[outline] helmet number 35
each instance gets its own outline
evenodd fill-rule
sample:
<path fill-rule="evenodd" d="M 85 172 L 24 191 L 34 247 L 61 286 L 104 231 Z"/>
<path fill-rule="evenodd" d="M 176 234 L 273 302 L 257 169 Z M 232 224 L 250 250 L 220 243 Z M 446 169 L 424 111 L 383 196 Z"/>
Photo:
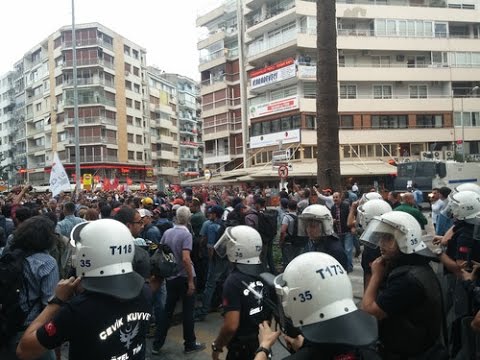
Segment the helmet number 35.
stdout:
<path fill-rule="evenodd" d="M 298 295 L 300 299 L 300 303 L 301 301 L 302 303 L 306 301 L 312 300 L 313 297 L 312 296 L 311 291 L 308 290 L 303 293 L 299 293 Z"/>
<path fill-rule="evenodd" d="M 316 273 L 320 274 L 323 280 L 327 277 L 332 277 L 337 275 L 344 274 L 344 270 L 342 266 L 340 265 L 331 265 L 317 270 Z"/>

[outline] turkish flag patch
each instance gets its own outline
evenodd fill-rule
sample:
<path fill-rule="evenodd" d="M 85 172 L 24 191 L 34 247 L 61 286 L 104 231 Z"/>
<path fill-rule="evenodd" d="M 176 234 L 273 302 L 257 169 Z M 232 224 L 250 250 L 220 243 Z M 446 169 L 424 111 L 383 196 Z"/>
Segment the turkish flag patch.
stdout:
<path fill-rule="evenodd" d="M 469 253 L 470 249 L 469 248 L 465 246 L 461 246 L 460 248 L 459 246 L 459 252 L 465 254 Z"/>
<path fill-rule="evenodd" d="M 48 336 L 51 337 L 55 335 L 57 330 L 55 325 L 54 323 L 50 321 L 44 325 L 44 328 Z"/>
<path fill-rule="evenodd" d="M 354 353 L 347 353 L 339 355 L 338 355 L 333 358 L 336 360 L 353 360 L 357 359 L 357 358 Z"/>
<path fill-rule="evenodd" d="M 223 307 L 227 307 L 228 305 L 228 299 L 224 298 L 223 297 L 222 305 Z"/>

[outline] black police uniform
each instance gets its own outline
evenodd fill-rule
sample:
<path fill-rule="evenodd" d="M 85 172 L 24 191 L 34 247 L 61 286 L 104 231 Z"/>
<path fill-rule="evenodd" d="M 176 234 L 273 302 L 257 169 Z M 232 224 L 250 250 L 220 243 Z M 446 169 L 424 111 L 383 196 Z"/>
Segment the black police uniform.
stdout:
<path fill-rule="evenodd" d="M 146 334 L 151 314 L 151 306 L 148 301 L 147 289 L 144 289 L 137 298 L 123 301 L 109 296 L 95 293 L 85 292 L 75 297 L 60 309 L 53 319 L 37 330 L 37 338 L 41 345 L 48 349 L 54 349 L 66 341 L 70 341 L 69 354 L 69 360 L 102 359 L 126 359 L 141 360 L 145 359 L 146 341 Z"/>
<path fill-rule="evenodd" d="M 333 235 L 329 236 L 322 236 L 320 240 L 316 241 L 308 240 L 307 244 L 305 247 L 304 252 L 315 251 L 322 252 L 327 254 L 333 257 L 342 265 L 346 271 L 348 267 L 348 262 L 346 254 L 343 246 L 339 238 Z"/>
<path fill-rule="evenodd" d="M 223 308 L 225 313 L 231 311 L 240 311 L 240 321 L 239 326 L 234 336 L 227 346 L 228 349 L 227 360 L 240 359 L 238 360 L 251 359 L 255 358 L 255 352 L 259 345 L 258 340 L 258 326 L 262 321 L 271 319 L 271 310 L 265 307 L 264 301 L 256 297 L 248 288 L 249 287 L 253 289 L 265 298 L 269 296 L 268 287 L 264 285 L 260 279 L 254 276 L 245 274 L 234 268 L 226 280 L 223 287 Z"/>
<path fill-rule="evenodd" d="M 403 255 L 391 265 L 386 278 L 376 300 L 377 304 L 388 316 L 379 322 L 379 337 L 381 344 L 381 354 L 383 359 L 405 359 L 411 356 L 423 354 L 437 347 L 438 341 L 441 337 L 442 319 L 443 314 L 442 307 L 441 290 L 435 274 L 429 264 L 430 259 L 416 254 L 408 255 Z"/>

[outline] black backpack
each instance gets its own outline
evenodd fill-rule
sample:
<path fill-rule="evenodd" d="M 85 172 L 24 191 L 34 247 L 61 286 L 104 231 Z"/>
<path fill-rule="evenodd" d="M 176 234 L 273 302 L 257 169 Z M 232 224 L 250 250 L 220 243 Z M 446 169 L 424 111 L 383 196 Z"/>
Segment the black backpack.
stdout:
<path fill-rule="evenodd" d="M 157 223 L 156 226 L 160 231 L 161 237 L 163 236 L 163 235 L 168 229 L 173 228 L 173 223 L 170 221 L 164 221 L 166 222 Z"/>
<path fill-rule="evenodd" d="M 264 243 L 272 241 L 275 237 L 278 229 L 277 224 L 278 214 L 277 210 L 267 210 L 258 212 L 258 229 L 257 229 L 261 236 Z"/>
<path fill-rule="evenodd" d="M 162 278 L 167 278 L 178 274 L 179 270 L 179 267 L 176 261 L 174 254 L 169 246 L 165 244 L 159 244 L 155 253 L 151 256 L 150 261 L 151 274 L 157 277 Z"/>
<path fill-rule="evenodd" d="M 25 260 L 27 256 L 31 255 L 20 249 L 8 250 L 0 257 L 0 348 L 4 347 L 8 344 L 10 339 L 21 329 L 27 316 L 20 306 L 19 296 L 25 282 L 23 273 Z M 27 297 L 28 300 L 28 292 Z"/>

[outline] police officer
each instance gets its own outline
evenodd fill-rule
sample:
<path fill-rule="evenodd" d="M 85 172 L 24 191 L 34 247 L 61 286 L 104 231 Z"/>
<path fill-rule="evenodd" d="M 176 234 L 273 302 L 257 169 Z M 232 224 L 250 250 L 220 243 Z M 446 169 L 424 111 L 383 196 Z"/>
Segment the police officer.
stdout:
<path fill-rule="evenodd" d="M 352 286 L 346 271 L 337 260 L 327 254 L 316 252 L 310 252 L 297 257 L 288 265 L 283 274 L 277 276 L 274 281 L 274 285 L 285 316 L 289 318 L 294 326 L 299 328 L 301 334 L 294 338 L 285 335 L 286 342 L 295 353 L 285 359 L 319 359 L 323 360 L 344 359 L 379 359 L 375 351 L 369 347 L 376 342 L 378 333 L 376 319 L 372 316 L 357 308 L 353 299 Z M 271 347 L 281 333 L 272 331 L 266 322 L 260 325 L 259 338 L 259 346 L 255 360 L 266 360 L 270 355 Z"/>
<path fill-rule="evenodd" d="M 146 334 L 151 314 L 151 305 L 148 300 L 144 278 L 134 271 L 132 265 L 135 248 L 132 236 L 128 228 L 118 221 L 110 219 L 103 219 L 90 222 L 85 222 L 73 227 L 71 238 L 77 244 L 74 265 L 78 277 L 60 281 L 55 290 L 55 296 L 51 298 L 41 314 L 32 322 L 25 332 L 17 348 L 17 355 L 22 359 L 36 359 L 47 349 L 54 349 L 66 341 L 70 341 L 69 360 L 86 359 L 130 359 L 141 360 L 145 359 L 146 341 Z"/>
<path fill-rule="evenodd" d="M 326 253 L 332 256 L 347 270 L 348 262 L 345 251 L 341 242 L 335 233 L 333 227 L 333 219 L 330 211 L 326 206 L 315 204 L 307 207 L 305 209 L 298 217 L 298 235 L 302 237 L 308 237 L 307 243 L 303 252 L 317 251 Z"/>
<path fill-rule="evenodd" d="M 374 199 L 370 200 L 367 200 L 360 204 L 356 201 L 351 207 L 348 219 L 348 226 L 355 226 L 360 233 L 364 231 L 369 223 L 375 216 L 379 216 L 385 213 L 392 211 L 391 205 L 382 199 Z M 367 246 L 365 246 L 361 259 L 361 264 L 364 274 L 364 289 L 366 289 L 371 276 L 371 271 L 370 264 L 381 255 L 379 249 Z M 366 193 L 370 195 L 375 193 Z"/>
<path fill-rule="evenodd" d="M 381 345 L 380 353 L 383 359 L 441 359 L 446 355 L 444 345 L 441 341 L 442 318 L 443 314 L 440 285 L 429 263 L 436 256 L 426 245 L 422 240 L 422 233 L 419 223 L 412 215 L 402 212 L 392 211 L 372 219 L 360 239 L 370 245 L 378 246 L 382 255 L 371 264 L 372 275 L 362 301 L 362 308 L 367 312 L 375 316 L 379 321 L 379 337 Z"/>
<path fill-rule="evenodd" d="M 224 322 L 216 339 L 212 344 L 212 359 L 217 360 L 225 345 L 228 349 L 227 360 L 238 359 L 252 359 L 258 346 L 258 325 L 263 321 L 270 318 L 271 313 L 266 308 L 262 299 L 268 295 L 267 289 L 258 276 L 264 269 L 260 259 L 260 255 L 262 248 L 262 240 L 260 234 L 251 227 L 243 225 L 228 227 L 215 245 L 215 250 L 220 257 L 226 257 L 233 266 L 233 270 L 227 278 L 223 287 L 223 296 Z"/>

